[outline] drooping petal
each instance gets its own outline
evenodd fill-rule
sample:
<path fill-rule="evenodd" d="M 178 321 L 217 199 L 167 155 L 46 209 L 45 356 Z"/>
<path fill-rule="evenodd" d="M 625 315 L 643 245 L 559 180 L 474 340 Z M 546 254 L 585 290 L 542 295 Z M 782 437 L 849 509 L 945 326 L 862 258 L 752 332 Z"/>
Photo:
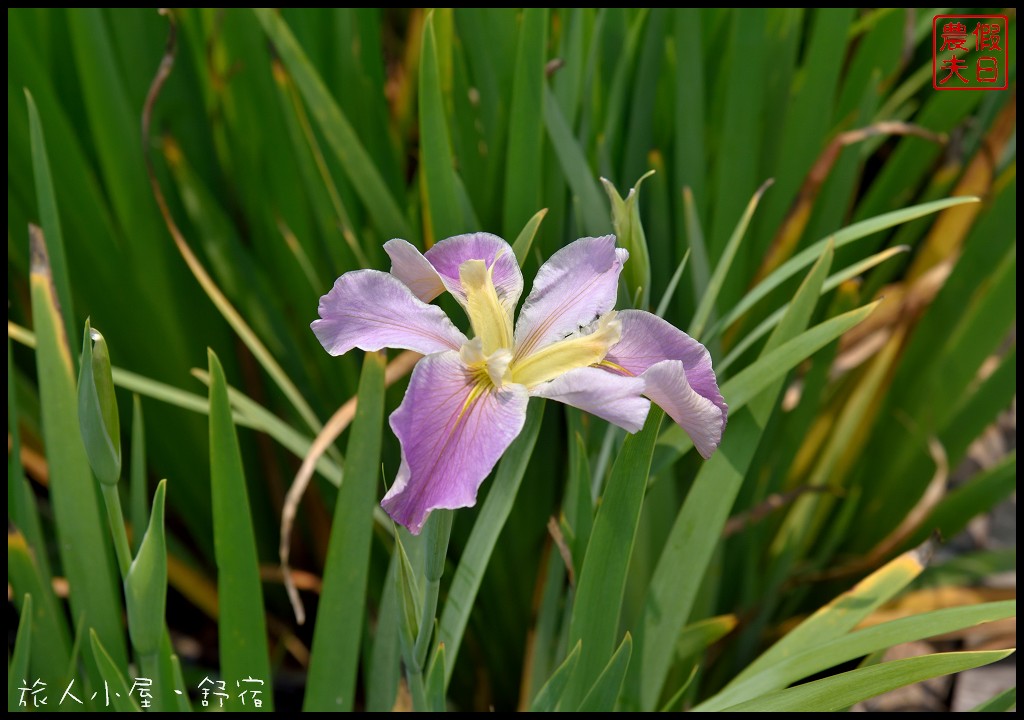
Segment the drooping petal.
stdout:
<path fill-rule="evenodd" d="M 723 411 L 723 429 L 727 406 L 720 393 L 709 351 L 699 342 L 661 318 L 648 312 L 636 310 L 623 310 L 616 315 L 622 322 L 621 340 L 609 350 L 606 360 L 622 367 L 633 375 L 640 375 L 655 363 L 668 359 L 681 360 L 686 370 L 688 383 L 697 393 L 711 401 Z"/>
<path fill-rule="evenodd" d="M 489 233 L 480 232 L 450 237 L 437 243 L 426 252 L 424 256 L 436 271 L 447 290 L 452 293 L 461 304 L 466 304 L 466 293 L 461 283 L 460 268 L 468 260 L 483 260 L 491 275 L 499 300 L 510 314 L 514 311 L 523 290 L 523 276 L 511 246 L 504 239 Z"/>
<path fill-rule="evenodd" d="M 319 308 L 320 319 L 313 322 L 311 327 L 325 349 L 332 355 L 341 355 L 354 348 L 372 352 L 386 347 L 407 349 L 426 354 L 459 349 L 466 339 L 439 307 L 427 304 L 418 299 L 406 285 L 390 274 L 374 270 L 360 270 L 347 273 L 338 278 L 331 290 L 320 299 Z"/>
<path fill-rule="evenodd" d="M 457 352 L 445 352 L 426 357 L 415 366 L 404 401 L 390 417 L 390 425 L 401 443 L 402 459 L 398 476 L 381 504 L 391 517 L 417 535 L 431 510 L 443 508 L 452 509 L 474 505 L 478 488 L 507 448 L 520 432 L 524 424 L 528 395 L 524 386 L 510 384 L 499 390 L 464 365 Z"/>
<path fill-rule="evenodd" d="M 646 382 L 640 378 L 616 375 L 594 367 L 583 367 L 568 372 L 549 382 L 537 386 L 530 391 L 531 395 L 556 400 L 580 409 L 606 420 L 632 433 L 639 431 L 645 422 L 651 403 L 642 396 Z"/>
<path fill-rule="evenodd" d="M 416 296 L 421 300 L 428 303 L 446 290 L 438 273 L 422 253 L 408 241 L 400 239 L 391 239 L 383 245 L 392 262 L 391 273 L 409 287 Z"/>
<path fill-rule="evenodd" d="M 629 253 L 615 247 L 615 236 L 581 238 L 556 252 L 542 265 L 521 311 L 515 333 L 515 349 L 517 357 L 523 357 L 550 343 L 564 338 L 571 333 L 592 323 L 596 318 L 612 309 L 616 300 L 618 277 Z"/>
<path fill-rule="evenodd" d="M 697 393 L 689 383 L 683 362 L 676 360 L 664 360 L 647 368 L 642 377 L 645 387 L 644 393 L 657 404 L 677 423 L 683 428 L 692 439 L 697 450 L 706 460 L 716 450 L 721 440 L 725 419 L 725 411 L 710 400 Z"/>

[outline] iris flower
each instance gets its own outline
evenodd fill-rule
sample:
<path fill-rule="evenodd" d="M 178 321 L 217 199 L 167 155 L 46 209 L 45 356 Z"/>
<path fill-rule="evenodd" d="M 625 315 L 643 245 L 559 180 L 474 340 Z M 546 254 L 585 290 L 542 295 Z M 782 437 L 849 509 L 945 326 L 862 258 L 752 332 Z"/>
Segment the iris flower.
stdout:
<path fill-rule="evenodd" d="M 479 487 L 523 427 L 529 397 L 543 397 L 576 407 L 634 433 L 644 425 L 652 400 L 690 435 L 699 453 L 707 459 L 718 446 L 726 423 L 727 407 L 719 391 L 709 353 L 703 345 L 659 317 L 641 310 L 614 311 L 619 276 L 629 252 L 615 246 L 615 236 L 581 238 L 556 252 L 540 269 L 514 325 L 514 314 L 525 283 L 511 246 L 495 235 L 476 232 L 439 241 L 423 255 L 407 241 L 395 239 L 383 245 L 392 262 L 391 273 L 364 269 L 343 274 L 319 303 L 319 318 L 310 326 L 328 353 L 339 356 L 353 349 L 405 348 L 425 355 L 414 368 L 404 400 L 390 417 L 390 425 L 401 444 L 401 469 L 381 504 L 394 520 L 418 534 L 432 509 L 474 506 Z M 467 312 L 474 337 L 468 339 L 437 306 L 428 303 L 447 289 Z"/>

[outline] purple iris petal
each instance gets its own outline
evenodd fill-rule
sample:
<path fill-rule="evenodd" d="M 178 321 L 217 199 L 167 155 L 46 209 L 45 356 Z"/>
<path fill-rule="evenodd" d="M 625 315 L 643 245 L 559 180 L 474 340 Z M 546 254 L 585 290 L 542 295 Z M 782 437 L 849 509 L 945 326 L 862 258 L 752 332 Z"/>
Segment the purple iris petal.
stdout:
<path fill-rule="evenodd" d="M 664 360 L 653 365 L 641 376 L 646 385 L 645 394 L 661 407 L 669 416 L 687 432 L 699 453 L 707 460 L 720 444 L 725 421 L 725 411 L 710 400 L 697 393 L 688 381 L 688 375 L 682 362 L 677 360 Z"/>
<path fill-rule="evenodd" d="M 445 287 L 436 271 L 430 263 L 418 249 L 406 240 L 400 239 L 391 239 L 383 245 L 392 262 L 391 274 L 407 285 L 418 298 L 424 302 L 429 302 L 445 291 Z"/>
<path fill-rule="evenodd" d="M 618 277 L 629 252 L 615 247 L 615 236 L 594 237 L 582 238 L 559 250 L 540 267 L 532 288 L 520 313 L 515 333 L 516 355 L 523 357 L 587 325 L 613 308 L 617 293 Z"/>
<path fill-rule="evenodd" d="M 727 406 L 719 390 L 710 355 L 706 348 L 693 338 L 661 318 L 645 311 L 625 310 L 617 314 L 622 323 L 622 338 L 607 353 L 606 362 L 619 366 L 632 375 L 642 376 L 647 383 L 646 395 L 656 402 L 691 435 L 699 452 L 705 457 L 709 457 L 719 443 L 727 421 Z M 653 374 L 649 371 L 666 360 L 679 361 L 678 365 L 666 365 Z M 707 401 L 707 403 L 695 403 L 690 392 Z M 671 379 L 672 373 L 683 374 L 681 379 Z M 698 410 L 701 414 L 699 418 L 692 414 Z M 679 397 L 673 397 L 672 391 L 680 393 Z"/>
<path fill-rule="evenodd" d="M 338 278 L 331 290 L 319 300 L 319 318 L 310 325 L 326 351 L 333 355 L 341 355 L 354 348 L 373 352 L 386 347 L 407 349 L 426 354 L 461 348 L 466 339 L 439 307 L 427 304 L 418 299 L 406 285 L 389 274 L 374 270 L 360 270 L 347 273 Z"/>
<path fill-rule="evenodd" d="M 451 237 L 437 243 L 426 252 L 424 256 L 434 268 L 447 289 L 461 302 L 465 302 L 466 296 L 461 284 L 460 267 L 467 260 L 482 260 L 492 272 L 492 278 L 499 298 L 506 307 L 514 308 L 522 292 L 523 278 L 518 262 L 510 245 L 503 239 L 493 234 L 480 232 Z"/>
<path fill-rule="evenodd" d="M 585 367 L 572 370 L 549 382 L 539 385 L 531 390 L 531 395 L 555 400 L 578 408 L 610 422 L 632 433 L 639 431 L 645 422 L 650 406 L 649 401 L 641 396 L 645 388 L 645 381 L 639 378 L 616 375 L 594 367 Z"/>
<path fill-rule="evenodd" d="M 418 535 L 430 511 L 441 508 L 453 509 L 475 505 L 477 489 L 523 427 L 528 397 L 526 389 L 520 385 L 507 385 L 499 390 L 479 387 L 479 375 L 466 367 L 457 352 L 444 352 L 425 357 L 415 368 L 403 402 L 390 418 L 390 424 L 402 446 L 402 463 L 396 480 L 381 504 L 391 517 Z"/>

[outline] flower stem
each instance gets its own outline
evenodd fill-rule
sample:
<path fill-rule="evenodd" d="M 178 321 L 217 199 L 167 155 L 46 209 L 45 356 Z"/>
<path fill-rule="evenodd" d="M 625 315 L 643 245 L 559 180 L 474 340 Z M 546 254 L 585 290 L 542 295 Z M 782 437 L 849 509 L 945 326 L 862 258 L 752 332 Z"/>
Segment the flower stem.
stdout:
<path fill-rule="evenodd" d="M 122 580 L 126 577 L 132 560 L 132 556 L 129 545 L 117 486 L 104 483 L 100 483 L 102 490 L 112 537 Z"/>
<path fill-rule="evenodd" d="M 423 608 L 414 651 L 414 658 L 418 673 L 422 673 L 426 660 L 435 620 L 441 578 L 443 574 L 452 525 L 453 515 L 452 510 L 436 510 L 428 522 L 425 573 L 426 583 Z"/>

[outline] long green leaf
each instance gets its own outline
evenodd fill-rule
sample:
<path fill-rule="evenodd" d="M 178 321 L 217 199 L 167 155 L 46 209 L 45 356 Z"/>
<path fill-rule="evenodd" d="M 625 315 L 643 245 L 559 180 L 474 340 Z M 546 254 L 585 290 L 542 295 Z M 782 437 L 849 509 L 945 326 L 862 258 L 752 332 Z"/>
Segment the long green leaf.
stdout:
<path fill-rule="evenodd" d="M 97 486 L 92 476 L 78 427 L 77 398 L 70 351 L 53 292 L 46 244 L 40 229 L 33 227 L 30 232 L 32 261 L 31 290 L 37 341 L 36 363 L 40 386 L 43 438 L 46 445 L 50 475 L 50 497 L 56 521 L 62 564 L 70 586 L 70 602 L 73 616 L 86 618 L 90 627 L 95 629 L 118 665 L 126 665 L 127 657 L 121 625 L 121 606 L 109 537 L 105 530 L 97 498 Z"/>
<path fill-rule="evenodd" d="M 579 576 L 571 620 L 569 639 L 572 645 L 581 640 L 585 649 L 564 700 L 568 707 L 577 707 L 613 653 L 629 563 L 635 539 L 654 446 L 664 413 L 660 408 L 652 407 L 644 427 L 640 432 L 627 437 L 617 457 L 599 507 Z"/>
<path fill-rule="evenodd" d="M 31 631 L 33 620 L 33 606 L 31 594 L 25 594 L 21 605 L 20 616 L 15 640 L 13 653 L 9 658 L 8 683 L 8 712 L 19 712 L 19 704 L 22 699 L 22 683 L 27 683 L 32 638 Z"/>
<path fill-rule="evenodd" d="M 697 711 L 715 711 L 762 696 L 766 693 L 784 688 L 800 680 L 844 663 L 901 643 L 912 642 L 982 624 L 1016 616 L 1016 601 L 998 602 L 949 608 L 915 615 L 880 624 L 811 646 L 799 652 L 778 658 L 770 665 L 748 679 L 729 688 L 693 709 Z"/>
<path fill-rule="evenodd" d="M 543 129 L 537 119 L 542 113 L 547 100 L 544 78 L 549 19 L 549 10 L 545 8 L 524 8 L 522 17 L 509 115 L 508 147 L 506 156 L 504 208 L 502 227 L 506 238 L 512 237 L 540 208 L 540 179 L 543 175 L 542 151 Z"/>
<path fill-rule="evenodd" d="M 837 250 L 855 241 L 892 227 L 962 204 L 978 202 L 976 197 L 955 197 L 921 204 L 888 213 L 852 224 L 817 242 L 798 253 L 776 269 L 749 292 L 710 329 L 708 334 L 712 336 L 731 325 L 751 308 L 772 291 L 818 258 L 826 245 L 831 240 Z"/>
<path fill-rule="evenodd" d="M 69 330 L 78 326 L 75 320 L 64 242 L 43 129 L 35 101 L 27 87 L 24 91 L 28 109 L 29 125 L 36 196 L 39 209 L 39 219 L 49 249 L 51 269 L 56 294 L 59 300 L 64 329 Z"/>
<path fill-rule="evenodd" d="M 907 586 L 924 568 L 921 551 L 915 550 L 899 556 L 817 611 L 751 663 L 726 686 L 727 690 L 790 657 L 807 649 L 816 647 L 849 631 L 872 612 Z"/>
<path fill-rule="evenodd" d="M 220 613 L 218 633 L 222 677 L 239 679 L 249 677 L 267 681 L 271 680 L 262 590 L 259 577 L 257 550 L 239 445 L 231 416 L 226 382 L 221 364 L 211 349 L 208 353 L 211 380 L 210 393 L 210 466 L 215 555 L 218 569 L 217 583 Z M 268 684 L 262 709 L 269 712 L 273 707 L 273 698 Z M 242 708 L 236 695 L 227 703 Z"/>
<path fill-rule="evenodd" d="M 941 653 L 890 662 L 851 671 L 770 694 L 766 696 L 725 708 L 726 712 L 825 712 L 843 710 L 861 701 L 898 688 L 935 677 L 963 671 L 996 662 L 1013 653 L 1012 649 L 998 651 Z"/>
<path fill-rule="evenodd" d="M 153 499 L 153 511 L 139 551 L 132 563 L 124 580 L 124 586 L 129 626 L 133 647 L 141 656 L 153 656 L 158 652 L 165 625 L 165 615 L 167 588 L 167 554 L 164 524 L 164 510 L 167 480 L 162 480 L 158 486 Z"/>
<path fill-rule="evenodd" d="M 430 236 L 431 243 L 471 229 L 465 226 L 460 208 L 448 126 L 446 119 L 439 67 L 437 40 L 434 28 L 434 12 L 429 12 L 424 26 L 420 56 L 419 91 L 420 153 L 420 177 L 425 203 L 426 214 L 432 230 Z"/>
<path fill-rule="evenodd" d="M 334 99 L 285 22 L 275 10 L 257 7 L 254 12 L 298 87 L 325 137 L 352 183 L 353 187 L 367 208 L 382 236 L 412 238 L 405 216 L 390 193 L 373 160 L 366 151 L 346 117 Z"/>
<path fill-rule="evenodd" d="M 540 689 L 530 706 L 530 712 L 552 712 L 556 709 L 577 665 L 581 653 L 582 643 L 578 640 L 571 652 L 552 674 L 545 684 Z"/>
<path fill-rule="evenodd" d="M 630 661 L 632 650 L 632 638 L 627 632 L 622 642 L 578 708 L 578 712 L 611 712 L 614 708 L 622 687 Z"/>
<path fill-rule="evenodd" d="M 474 525 L 453 578 L 441 616 L 437 640 L 445 645 L 448 659 L 445 665 L 446 683 L 450 680 L 465 630 L 483 578 L 498 539 L 511 511 L 535 445 L 543 417 L 545 403 L 535 399 L 528 407 L 524 428 L 503 456 L 487 497 Z"/>
<path fill-rule="evenodd" d="M 558 158 L 565 178 L 574 196 L 578 199 L 582 220 L 582 229 L 591 236 L 600 236 L 609 232 L 611 228 L 609 214 L 602 198 L 601 191 L 587 162 L 586 156 L 550 90 L 545 87 L 545 101 L 543 106 L 545 125 L 552 145 Z"/>
<path fill-rule="evenodd" d="M 698 305 L 689 327 L 689 334 L 699 338 L 703 336 L 707 324 L 715 308 L 717 300 L 739 247 L 761 198 L 772 182 L 767 180 L 755 193 L 747 205 L 726 245 L 711 275 L 706 289 Z"/>
<path fill-rule="evenodd" d="M 98 665 L 104 691 L 103 702 L 105 707 L 112 707 L 117 712 L 142 712 L 130 693 L 130 688 L 121 670 L 121 666 L 117 665 L 106 650 L 95 630 L 90 629 L 89 634 L 92 652 Z M 99 696 L 95 701 L 99 703 Z"/>
<path fill-rule="evenodd" d="M 721 386 L 721 390 L 729 406 L 731 414 L 747 405 L 749 401 L 773 382 L 783 376 L 805 359 L 865 319 L 881 301 L 877 301 L 820 323 L 763 355 L 756 361 Z M 692 442 L 678 426 L 672 425 L 659 438 L 659 444 L 672 446 L 680 455 L 692 448 Z"/>
<path fill-rule="evenodd" d="M 327 553 L 324 582 L 319 602 L 304 703 L 304 710 L 350 711 L 353 707 L 362 636 L 373 522 L 382 436 L 385 357 L 380 353 L 367 353 L 364 360 L 356 413 L 350 433 L 346 461 L 347 480 L 342 484 L 336 501 L 333 526 Z"/>
<path fill-rule="evenodd" d="M 673 525 L 651 580 L 638 636 L 638 662 L 634 664 L 628 679 L 624 704 L 627 708 L 655 709 L 675 654 L 676 643 L 689 618 L 697 598 L 699 582 L 705 575 L 727 519 L 782 388 L 785 376 L 767 368 L 757 372 L 776 375 L 752 397 L 750 408 L 730 421 L 718 451 L 702 467 Z M 808 324 L 833 258 L 832 248 L 829 244 L 798 290 L 789 310 L 770 338 L 753 369 L 806 334 L 801 334 Z"/>
<path fill-rule="evenodd" d="M 1013 687 L 981 703 L 972 709 L 972 712 L 1007 712 L 1016 709 L 1016 687 Z"/>

